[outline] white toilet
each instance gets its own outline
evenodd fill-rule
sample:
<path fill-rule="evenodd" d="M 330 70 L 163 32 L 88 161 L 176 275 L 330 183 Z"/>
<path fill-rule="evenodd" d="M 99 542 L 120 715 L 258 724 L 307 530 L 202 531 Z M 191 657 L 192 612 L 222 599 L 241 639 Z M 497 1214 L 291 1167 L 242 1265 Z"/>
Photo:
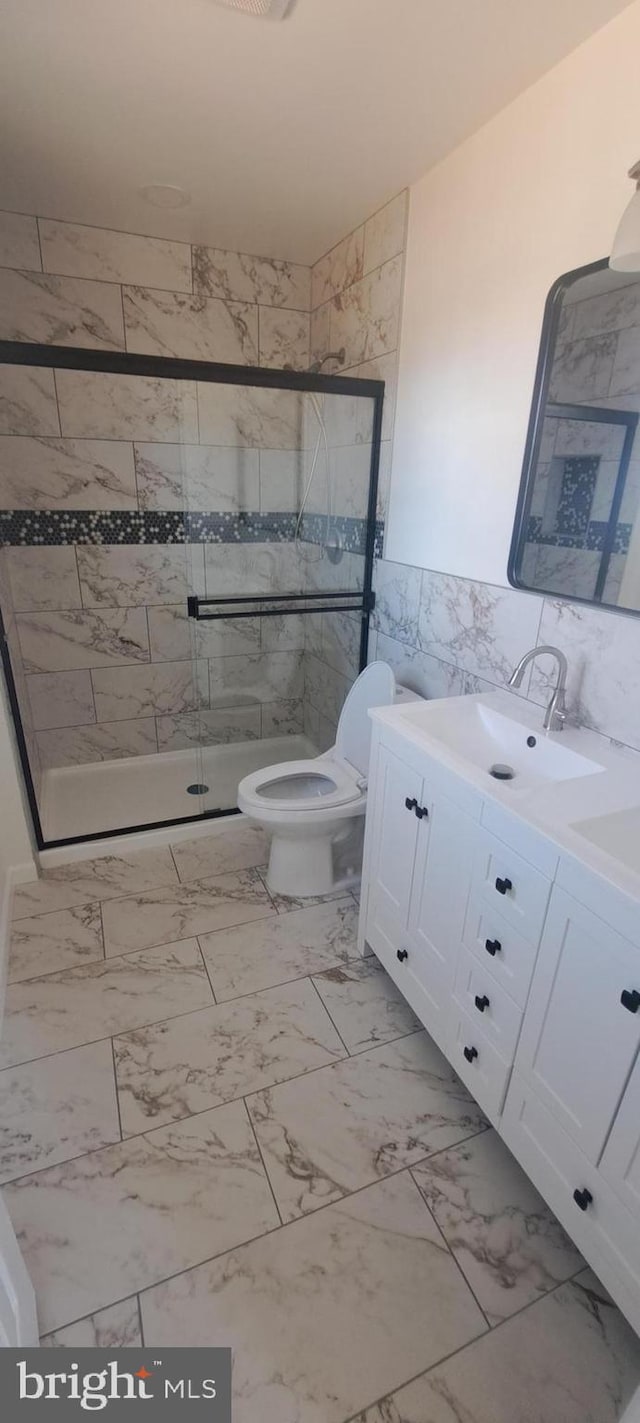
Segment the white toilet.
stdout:
<path fill-rule="evenodd" d="M 334 747 L 316 758 L 281 763 L 250 774 L 239 783 L 238 807 L 253 821 L 272 834 L 267 884 L 275 892 L 303 898 L 327 893 L 345 881 L 335 872 L 336 849 L 351 836 L 359 843 L 367 802 L 367 780 L 371 735 L 369 709 L 416 696 L 397 686 L 389 664 L 380 661 L 370 664 L 351 686 L 340 715 Z"/>

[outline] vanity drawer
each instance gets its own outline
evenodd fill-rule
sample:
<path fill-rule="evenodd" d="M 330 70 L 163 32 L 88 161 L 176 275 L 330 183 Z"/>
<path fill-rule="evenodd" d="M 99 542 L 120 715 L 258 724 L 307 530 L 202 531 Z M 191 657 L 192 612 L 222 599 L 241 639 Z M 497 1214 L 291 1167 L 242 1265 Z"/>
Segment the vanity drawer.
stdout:
<path fill-rule="evenodd" d="M 521 1008 L 525 1006 L 537 954 L 537 946 L 528 939 L 519 934 L 497 909 L 488 904 L 483 894 L 475 890 L 470 895 L 463 932 L 463 940 L 466 947 L 482 964 L 487 966 L 495 979 Z"/>
<path fill-rule="evenodd" d="M 500 1114 L 512 1066 L 498 1051 L 491 1040 L 463 1009 L 459 1008 L 454 1000 L 450 1037 L 447 1054 L 455 1070 L 467 1086 L 478 1103 L 494 1121 Z"/>
<path fill-rule="evenodd" d="M 488 970 L 465 948 L 460 946 L 454 993 L 457 1003 L 463 1008 L 471 1020 L 493 1044 L 504 1059 L 511 1062 L 514 1057 L 522 1020 L 522 1011 L 513 1000 L 499 985 Z"/>
<path fill-rule="evenodd" d="M 637 1220 L 618 1199 L 595 1165 L 589 1161 L 515 1069 L 513 1073 L 500 1128 L 504 1140 L 586 1258 L 614 1294 L 636 1330 L 640 1330 L 640 1236 Z M 579 1202 L 574 1199 L 574 1191 L 579 1193 Z"/>
<path fill-rule="evenodd" d="M 537 946 L 543 925 L 551 887 L 551 883 L 542 873 L 487 831 L 479 828 L 472 880 L 472 892 L 476 890 L 483 895 L 487 904 L 496 909 L 521 934 Z"/>

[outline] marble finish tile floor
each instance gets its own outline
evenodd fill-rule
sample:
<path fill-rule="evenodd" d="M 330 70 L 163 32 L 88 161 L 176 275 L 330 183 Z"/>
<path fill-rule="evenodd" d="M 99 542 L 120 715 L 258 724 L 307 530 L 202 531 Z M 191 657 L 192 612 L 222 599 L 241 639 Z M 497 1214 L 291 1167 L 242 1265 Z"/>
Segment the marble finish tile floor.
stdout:
<path fill-rule="evenodd" d="M 374 957 L 331 968 L 313 977 L 314 984 L 350 1053 L 384 1042 L 398 1038 L 421 1026 L 404 998 Z"/>
<path fill-rule="evenodd" d="M 139 1347 L 142 1342 L 138 1300 L 136 1296 L 100 1311 L 73 1324 L 41 1337 L 41 1345 L 48 1347 L 64 1347 L 68 1348 L 89 1347 Z"/>
<path fill-rule="evenodd" d="M 48 1347 L 66 1348 L 91 1347 L 113 1348 L 118 1347 L 139 1347 L 142 1343 L 138 1297 L 134 1296 L 129 1299 L 99 1311 L 73 1324 L 41 1337 L 41 1345 Z"/>
<path fill-rule="evenodd" d="M 91 902 L 67 909 L 16 921 L 11 936 L 8 982 L 12 983 L 30 979 L 103 958 L 104 952 L 100 903 Z"/>
<path fill-rule="evenodd" d="M 0 1045 L 0 1182 L 35 1286 L 43 1344 L 57 1348 L 230 1344 L 234 1350 L 234 1423 L 549 1423 L 617 1423 L 640 1374 L 640 1344 L 376 960 L 362 961 L 356 950 L 357 896 L 343 893 L 311 901 L 270 895 L 266 882 L 267 845 L 261 832 L 237 816 L 200 839 L 60 866 L 16 890 L 7 1008 Z"/>

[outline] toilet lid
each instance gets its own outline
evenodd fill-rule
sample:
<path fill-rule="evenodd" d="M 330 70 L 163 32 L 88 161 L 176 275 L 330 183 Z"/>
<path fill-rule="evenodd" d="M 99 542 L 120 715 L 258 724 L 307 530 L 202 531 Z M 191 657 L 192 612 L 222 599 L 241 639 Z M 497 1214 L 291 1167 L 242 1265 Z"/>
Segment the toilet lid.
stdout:
<path fill-rule="evenodd" d="M 392 705 L 395 694 L 395 678 L 391 667 L 383 661 L 376 661 L 363 670 L 349 691 L 340 715 L 336 738 L 336 752 L 361 774 L 366 775 L 368 771 L 371 737 L 371 721 L 368 713 L 371 708 Z"/>

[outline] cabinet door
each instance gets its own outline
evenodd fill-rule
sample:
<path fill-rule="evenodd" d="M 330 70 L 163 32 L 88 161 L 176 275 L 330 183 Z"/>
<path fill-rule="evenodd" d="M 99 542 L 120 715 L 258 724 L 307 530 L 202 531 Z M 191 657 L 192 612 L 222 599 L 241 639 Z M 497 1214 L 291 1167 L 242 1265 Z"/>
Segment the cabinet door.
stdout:
<path fill-rule="evenodd" d="M 637 949 L 561 889 L 553 890 L 516 1059 L 520 1072 L 592 1163 L 598 1161 L 640 1043 L 640 1014 L 628 1009 L 640 987 L 640 962 Z"/>
<path fill-rule="evenodd" d="M 608 1141 L 600 1163 L 601 1173 L 640 1222 L 640 1060 L 638 1058 L 623 1097 Z"/>
<path fill-rule="evenodd" d="M 628 1211 L 603 1177 L 601 1169 L 590 1163 L 537 1096 L 514 1070 L 507 1095 L 499 1130 L 506 1143 L 585 1257 L 625 1313 L 636 1331 L 640 1333 L 640 1233 L 637 1226 L 637 1216 Z"/>
<path fill-rule="evenodd" d="M 430 800 L 425 782 L 424 798 L 429 817 L 429 835 L 421 833 L 418 839 L 412 895 L 409 912 L 409 934 L 411 942 L 420 953 L 426 965 L 431 961 L 437 969 L 439 980 L 446 984 L 448 993 L 452 992 L 468 897 L 477 825 L 444 797 Z"/>
<path fill-rule="evenodd" d="M 428 837 L 429 818 L 425 815 L 417 816 L 416 811 L 422 812 L 422 778 L 396 755 L 382 745 L 378 757 L 374 793 L 371 866 L 371 883 L 369 887 L 368 919 L 392 941 L 407 927 L 417 839 L 422 828 Z"/>

